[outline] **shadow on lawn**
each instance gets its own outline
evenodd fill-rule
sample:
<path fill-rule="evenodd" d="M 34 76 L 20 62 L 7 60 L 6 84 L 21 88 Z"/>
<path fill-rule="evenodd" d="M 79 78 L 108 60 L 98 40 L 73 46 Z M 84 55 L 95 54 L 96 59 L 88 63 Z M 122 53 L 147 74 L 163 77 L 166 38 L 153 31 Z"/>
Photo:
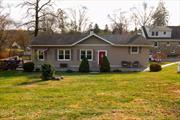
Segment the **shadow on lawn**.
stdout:
<path fill-rule="evenodd" d="M 40 80 L 27 81 L 17 84 L 17 86 L 26 85 L 30 85 L 38 83 L 45 82 L 45 81 L 38 79 Z"/>

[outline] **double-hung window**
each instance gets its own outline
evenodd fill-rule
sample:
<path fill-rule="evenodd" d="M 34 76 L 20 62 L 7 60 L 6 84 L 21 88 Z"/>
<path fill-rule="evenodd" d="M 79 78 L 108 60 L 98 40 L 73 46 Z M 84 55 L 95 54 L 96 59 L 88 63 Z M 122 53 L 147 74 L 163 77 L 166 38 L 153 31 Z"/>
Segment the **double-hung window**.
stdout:
<path fill-rule="evenodd" d="M 69 49 L 58 49 L 58 53 L 57 51 L 58 55 L 57 53 L 58 59 L 60 61 L 70 61 L 71 57 L 71 50 Z"/>
<path fill-rule="evenodd" d="M 45 54 L 44 50 L 40 49 L 38 50 L 37 51 L 37 57 L 39 61 L 44 61 L 45 59 Z"/>
<path fill-rule="evenodd" d="M 80 50 L 80 60 L 84 59 L 82 58 L 87 58 L 89 60 L 87 61 L 92 61 L 93 59 L 93 50 L 88 50 L 84 49 L 86 50 Z"/>
<path fill-rule="evenodd" d="M 151 35 L 154 36 L 154 32 L 153 30 Z"/>
<path fill-rule="evenodd" d="M 158 30 L 156 33 L 156 36 L 158 36 Z"/>

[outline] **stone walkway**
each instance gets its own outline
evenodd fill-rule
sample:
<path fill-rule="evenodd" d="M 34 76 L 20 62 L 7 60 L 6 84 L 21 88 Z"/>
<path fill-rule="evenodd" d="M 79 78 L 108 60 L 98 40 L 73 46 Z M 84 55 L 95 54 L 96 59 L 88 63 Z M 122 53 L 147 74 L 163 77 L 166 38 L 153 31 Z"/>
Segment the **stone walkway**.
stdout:
<path fill-rule="evenodd" d="M 180 64 L 180 61 L 176 61 L 178 62 L 175 62 L 167 64 L 160 66 L 163 68 L 176 64 Z M 142 72 L 148 72 L 149 71 L 149 67 L 147 68 Z"/>

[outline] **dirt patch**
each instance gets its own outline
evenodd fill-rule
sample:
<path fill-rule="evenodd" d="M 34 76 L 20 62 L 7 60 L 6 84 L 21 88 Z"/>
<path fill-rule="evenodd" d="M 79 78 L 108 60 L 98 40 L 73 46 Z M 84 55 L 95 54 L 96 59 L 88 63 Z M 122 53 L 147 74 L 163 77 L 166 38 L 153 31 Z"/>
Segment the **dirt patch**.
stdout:
<path fill-rule="evenodd" d="M 103 115 L 88 119 L 85 120 L 141 120 L 141 119 L 135 116 L 130 116 L 129 114 L 129 116 L 122 111 L 118 110 L 114 110 L 108 113 L 104 114 Z"/>

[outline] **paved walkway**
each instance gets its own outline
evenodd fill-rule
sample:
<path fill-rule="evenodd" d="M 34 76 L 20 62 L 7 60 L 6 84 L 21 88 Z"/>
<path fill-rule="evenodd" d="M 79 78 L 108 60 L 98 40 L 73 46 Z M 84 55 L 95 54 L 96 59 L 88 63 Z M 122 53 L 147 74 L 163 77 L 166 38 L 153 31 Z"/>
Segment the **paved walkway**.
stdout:
<path fill-rule="evenodd" d="M 163 65 L 160 67 L 164 68 L 172 65 L 177 64 L 179 63 L 180 65 L 180 61 L 176 61 L 178 62 L 175 62 Z M 146 72 L 149 71 L 149 67 L 147 68 L 142 72 Z"/>

